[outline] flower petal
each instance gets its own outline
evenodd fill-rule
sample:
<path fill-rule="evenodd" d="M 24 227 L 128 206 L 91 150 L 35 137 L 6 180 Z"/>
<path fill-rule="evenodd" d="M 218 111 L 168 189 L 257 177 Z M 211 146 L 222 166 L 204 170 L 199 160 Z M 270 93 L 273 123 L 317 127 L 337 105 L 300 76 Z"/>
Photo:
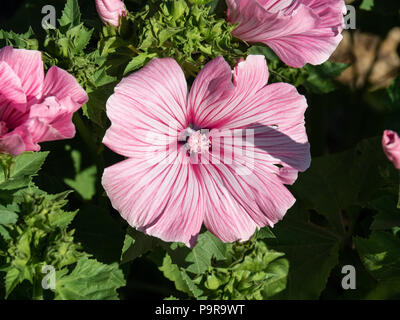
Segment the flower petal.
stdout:
<path fill-rule="evenodd" d="M 14 109 L 15 108 L 23 112 L 26 110 L 26 96 L 20 80 L 11 68 L 6 62 L 0 61 L 0 119 L 2 119 L 2 115 L 5 111 L 6 108 L 10 103 Z"/>
<path fill-rule="evenodd" d="M 35 144 L 47 141 L 53 141 L 73 138 L 75 135 L 75 127 L 72 121 L 73 112 L 70 110 L 74 110 L 76 104 L 69 96 L 59 101 L 55 97 L 51 97 L 44 100 L 42 103 L 32 106 L 29 118 L 24 125 L 31 134 L 32 140 Z"/>
<path fill-rule="evenodd" d="M 201 128 L 205 128 L 207 125 L 207 120 L 208 114 L 213 112 L 219 106 L 231 95 L 234 88 L 232 82 L 232 71 L 228 63 L 224 59 L 223 57 L 218 57 L 207 63 L 199 73 L 195 79 L 191 88 L 188 99 L 189 113 L 189 122 Z"/>
<path fill-rule="evenodd" d="M 242 107 L 237 109 L 236 117 L 225 124 L 225 128 L 241 128 L 245 130 L 253 130 L 254 134 L 254 147 L 255 158 L 261 161 L 267 161 L 294 168 L 299 171 L 304 171 L 309 167 L 311 159 L 308 140 L 305 128 L 304 119 L 304 114 L 307 107 L 307 103 L 304 96 L 300 95 L 294 86 L 283 83 L 277 83 L 266 86 L 262 89 L 254 96 L 243 102 Z"/>
<path fill-rule="evenodd" d="M 112 150 L 124 156 L 131 156 L 141 152 L 153 152 L 165 150 L 166 146 L 177 141 L 179 132 L 185 129 L 187 124 L 186 113 L 187 84 L 183 72 L 178 64 L 173 59 L 166 58 L 162 59 L 154 59 L 142 69 L 123 79 L 107 102 L 107 115 L 112 123 L 111 127 L 107 130 L 103 143 Z"/>
<path fill-rule="evenodd" d="M 211 162 L 215 169 L 213 175 L 218 177 L 213 179 L 220 182 L 240 207 L 244 210 L 244 214 L 248 215 L 258 227 L 272 226 L 277 222 L 282 219 L 287 210 L 294 204 L 295 199 L 283 184 L 294 177 L 288 173 L 293 168 L 287 167 L 289 171 L 281 173 L 282 168 L 275 167 L 272 161 L 263 161 L 254 157 L 253 153 L 247 152 L 254 146 L 242 144 L 241 148 L 236 141 L 233 146 L 223 144 L 224 160 L 221 164 L 214 160 L 219 156 L 214 151 L 214 145 L 213 148 Z M 210 172 L 209 165 L 206 169 Z M 216 134 L 214 131 L 213 135 L 214 139 Z"/>
<path fill-rule="evenodd" d="M 228 8 L 228 17 L 231 23 L 239 23 L 238 27 L 232 32 L 233 35 L 245 41 L 253 43 L 261 42 L 271 47 L 280 58 L 288 65 L 297 68 L 309 63 L 316 65 L 325 62 L 336 48 L 342 39 L 341 33 L 344 27 L 344 21 L 343 14 L 345 6 L 343 0 L 332 0 L 328 5 L 326 0 L 278 1 L 255 0 L 251 1 L 227 0 Z"/>
<path fill-rule="evenodd" d="M 195 243 L 202 224 L 204 208 L 202 192 L 190 164 L 186 160 L 185 151 L 181 150 L 171 162 L 161 162 L 155 165 L 150 163 L 139 156 L 131 158 L 105 169 L 102 179 L 102 183 L 113 206 L 131 226 L 150 235 L 158 237 L 165 241 L 176 241 L 184 243 L 191 248 Z"/>
<path fill-rule="evenodd" d="M 251 237 L 257 229 L 257 225 L 244 208 L 238 203 L 226 186 L 225 182 L 214 166 L 210 165 L 200 165 L 200 171 L 205 192 L 204 196 L 205 198 L 205 209 L 204 224 L 208 230 L 224 242 L 245 241 Z"/>
<path fill-rule="evenodd" d="M 45 78 L 44 83 L 43 94 L 43 98 L 53 96 L 60 100 L 65 98 L 70 97 L 74 103 L 69 105 L 71 108 L 70 112 L 74 112 L 80 108 L 84 104 L 88 101 L 88 96 L 84 89 L 82 88 L 74 77 L 66 71 L 55 66 L 52 66 L 48 71 Z"/>
<path fill-rule="evenodd" d="M 7 153 L 16 156 L 23 153 L 25 150 L 25 144 L 22 138 L 17 134 L 9 133 L 11 134 L 5 135 L 7 136 L 0 137 L 0 153 Z"/>
<path fill-rule="evenodd" d="M 28 100 L 32 98 L 40 98 L 42 91 L 44 76 L 44 68 L 41 53 L 40 51 L 20 49 L 14 49 L 8 46 L 1 49 L 0 52 L 0 61 L 3 61 L 8 64 L 19 78 Z"/>
<path fill-rule="evenodd" d="M 330 32 L 325 32 L 316 30 L 314 31 L 310 31 L 303 34 L 286 36 L 279 39 L 271 39 L 264 42 L 288 65 L 292 67 L 299 68 L 303 67 L 307 63 L 314 65 L 318 65 L 328 60 L 343 38 L 341 34 L 334 35 Z"/>
<path fill-rule="evenodd" d="M 229 82 L 223 85 L 232 89 L 229 90 L 229 99 L 222 99 L 213 103 L 208 109 L 208 113 L 202 116 L 202 121 L 201 123 L 203 128 L 213 128 L 224 127 L 225 123 L 236 117 L 238 112 L 240 112 L 244 105 L 243 101 L 245 101 L 266 85 L 268 81 L 269 75 L 268 68 L 266 64 L 265 57 L 260 55 L 249 55 L 246 59 L 238 63 L 235 68 L 233 74 L 233 86 L 230 79 Z M 210 82 L 213 78 L 213 74 L 209 72 L 208 77 Z M 203 112 L 200 110 L 196 112 Z"/>

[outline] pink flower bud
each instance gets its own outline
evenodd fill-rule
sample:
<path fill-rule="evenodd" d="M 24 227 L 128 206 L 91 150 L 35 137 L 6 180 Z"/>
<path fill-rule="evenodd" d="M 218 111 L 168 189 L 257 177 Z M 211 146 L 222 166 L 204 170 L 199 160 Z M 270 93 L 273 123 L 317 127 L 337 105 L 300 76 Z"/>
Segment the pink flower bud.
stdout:
<path fill-rule="evenodd" d="M 393 131 L 389 130 L 385 130 L 383 134 L 382 140 L 382 144 L 384 152 L 389 160 L 393 163 L 396 168 L 396 169 L 400 170 L 400 139 L 397 133 Z"/>
<path fill-rule="evenodd" d="M 122 16 L 126 16 L 126 9 L 124 3 L 120 0 L 96 0 L 96 8 L 102 22 L 107 25 L 108 24 L 117 27 L 120 25 L 120 20 Z"/>

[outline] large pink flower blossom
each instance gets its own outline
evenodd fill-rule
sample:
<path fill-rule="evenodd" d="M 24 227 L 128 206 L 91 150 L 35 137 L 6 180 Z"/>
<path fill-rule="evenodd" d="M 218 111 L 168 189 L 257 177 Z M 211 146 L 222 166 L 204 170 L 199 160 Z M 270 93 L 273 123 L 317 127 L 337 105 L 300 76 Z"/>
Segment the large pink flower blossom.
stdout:
<path fill-rule="evenodd" d="M 107 102 L 107 114 L 112 123 L 103 140 L 104 144 L 127 159 L 106 169 L 103 175 L 102 183 L 114 207 L 130 225 L 146 233 L 168 241 L 178 241 L 193 247 L 203 223 L 210 231 L 224 242 L 243 241 L 249 239 L 257 228 L 275 225 L 296 200 L 283 184 L 291 184 L 296 180 L 298 171 L 305 171 L 310 163 L 309 146 L 304 124 L 304 115 L 307 105 L 305 98 L 291 85 L 283 83 L 267 84 L 269 75 L 264 56 L 251 55 L 244 61 L 239 62 L 233 71 L 221 56 L 208 63 L 197 76 L 188 94 L 184 73 L 174 59 L 166 58 L 153 60 L 141 70 L 123 79 Z"/>
<path fill-rule="evenodd" d="M 287 65 L 298 68 L 303 66 L 307 63 L 317 65 L 326 61 L 336 48 L 342 39 L 341 33 L 344 28 L 344 20 L 343 15 L 346 11 L 344 0 L 226 0 L 228 8 L 228 20 L 233 24 L 239 23 L 238 27 L 233 31 L 233 35 L 245 41 L 252 43 L 263 43 L 270 47 Z"/>
<path fill-rule="evenodd" d="M 382 137 L 382 145 L 384 152 L 389 160 L 393 163 L 396 169 L 400 170 L 400 139 L 397 133 L 393 131 L 389 130 L 385 130 Z"/>
<path fill-rule="evenodd" d="M 116 27 L 120 26 L 120 20 L 122 16 L 126 16 L 127 12 L 123 1 L 119 0 L 96 0 L 96 8 L 100 18 L 104 24 L 109 24 Z"/>
<path fill-rule="evenodd" d="M 40 51 L 17 49 L 6 47 L 0 50 L 0 153 L 6 153 L 17 155 L 27 151 L 36 151 L 40 150 L 39 142 L 72 138 L 75 134 L 75 128 L 72 122 L 72 116 L 88 99 L 86 92 L 81 88 L 73 76 L 58 67 L 51 67 L 44 78 L 44 68 Z"/>

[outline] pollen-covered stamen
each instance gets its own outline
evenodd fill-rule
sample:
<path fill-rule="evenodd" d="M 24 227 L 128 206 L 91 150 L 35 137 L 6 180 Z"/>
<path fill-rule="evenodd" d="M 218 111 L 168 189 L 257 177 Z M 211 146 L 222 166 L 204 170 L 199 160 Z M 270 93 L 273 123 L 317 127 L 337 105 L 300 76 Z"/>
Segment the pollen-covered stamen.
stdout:
<path fill-rule="evenodd" d="M 197 153 L 202 153 L 209 150 L 211 142 L 207 134 L 201 132 L 203 131 L 200 130 L 196 131 L 190 128 L 189 128 L 185 130 L 185 134 L 188 138 L 185 147 L 190 154 Z"/>

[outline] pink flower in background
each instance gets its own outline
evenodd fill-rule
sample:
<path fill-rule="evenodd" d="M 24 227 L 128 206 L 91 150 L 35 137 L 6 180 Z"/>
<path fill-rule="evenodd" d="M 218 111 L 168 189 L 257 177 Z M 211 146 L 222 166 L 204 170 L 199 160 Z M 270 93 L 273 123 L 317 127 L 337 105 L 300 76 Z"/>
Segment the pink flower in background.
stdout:
<path fill-rule="evenodd" d="M 96 0 L 96 8 L 101 20 L 105 24 L 109 24 L 113 26 L 118 27 L 120 23 L 121 16 L 126 16 L 126 9 L 123 1 L 119 0 Z"/>
<path fill-rule="evenodd" d="M 382 141 L 382 145 L 384 152 L 389 160 L 393 163 L 396 169 L 400 170 L 400 139 L 397 133 L 393 131 L 389 130 L 385 130 L 383 134 Z"/>
<path fill-rule="evenodd" d="M 239 23 L 238 27 L 231 33 L 236 37 L 251 43 L 263 43 L 270 47 L 287 65 L 297 68 L 302 67 L 307 63 L 317 65 L 326 61 L 336 48 L 342 39 L 341 33 L 344 28 L 344 20 L 343 15 L 346 11 L 344 0 L 226 0 L 228 8 L 227 14 L 229 22 L 233 24 Z"/>
<path fill-rule="evenodd" d="M 281 83 L 266 85 L 269 76 L 264 56 L 249 56 L 232 70 L 221 56 L 208 63 L 197 76 L 189 93 L 183 71 L 174 59 L 166 58 L 153 60 L 141 70 L 123 79 L 107 102 L 107 114 L 112 123 L 102 142 L 115 152 L 128 158 L 104 170 L 102 183 L 114 207 L 134 228 L 167 241 L 178 241 L 190 246 L 194 245 L 203 223 L 215 235 L 224 242 L 243 241 L 249 239 L 259 227 L 272 226 L 279 221 L 296 200 L 283 184 L 291 184 L 296 180 L 298 171 L 305 171 L 310 165 L 309 146 L 304 124 L 304 115 L 307 105 L 305 98 L 292 85 Z M 239 141 L 248 146 L 248 152 L 244 153 L 240 145 L 227 141 L 219 151 L 217 142 L 224 139 L 226 133 L 240 131 Z M 253 141 L 245 141 L 242 132 L 249 130 L 254 133 Z M 234 156 L 226 161 L 222 154 Z M 192 161 L 195 156 L 199 161 Z"/>
<path fill-rule="evenodd" d="M 8 153 L 16 156 L 26 151 L 36 151 L 40 150 L 39 142 L 72 138 L 75 134 L 75 128 L 72 122 L 72 116 L 88 99 L 86 92 L 81 88 L 73 76 L 58 67 L 51 67 L 44 78 L 44 68 L 40 52 L 31 50 L 15 49 L 11 47 L 6 47 L 0 50 L 0 153 Z"/>

